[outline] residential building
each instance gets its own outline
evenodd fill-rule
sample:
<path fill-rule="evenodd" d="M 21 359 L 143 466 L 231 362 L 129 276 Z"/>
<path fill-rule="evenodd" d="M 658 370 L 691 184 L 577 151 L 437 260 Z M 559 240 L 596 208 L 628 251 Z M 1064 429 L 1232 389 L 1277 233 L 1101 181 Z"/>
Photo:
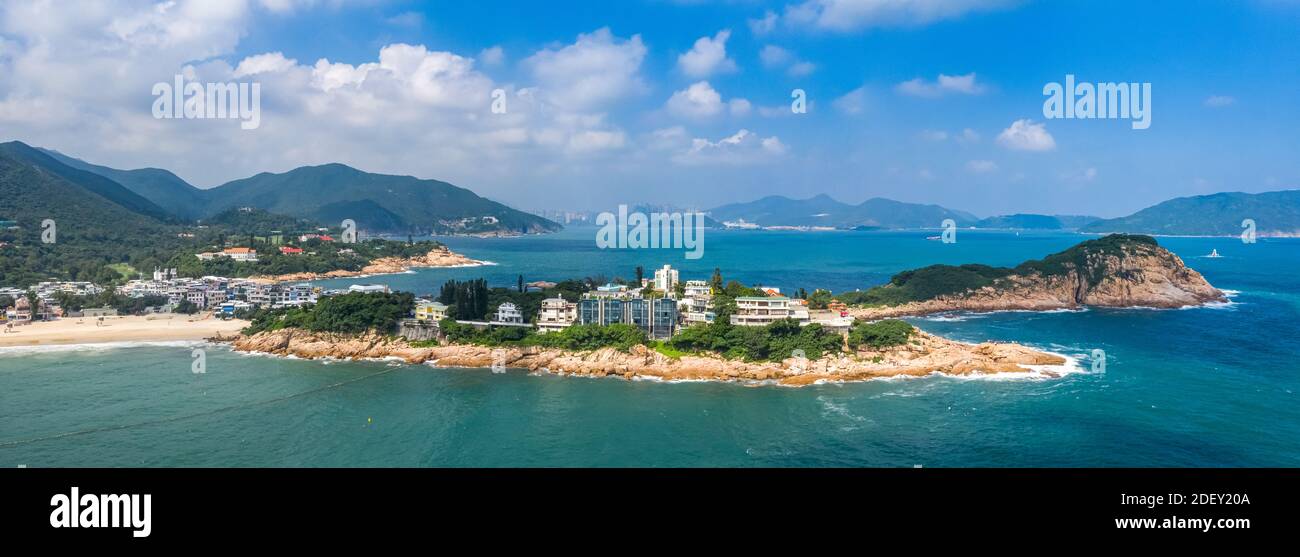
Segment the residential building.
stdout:
<path fill-rule="evenodd" d="M 232 247 L 219 252 L 204 252 L 196 254 L 196 257 L 201 260 L 212 260 L 218 257 L 226 257 L 236 261 L 251 262 L 258 262 L 257 251 L 251 248 L 239 247 Z"/>
<path fill-rule="evenodd" d="M 690 298 L 709 299 L 712 295 L 712 290 L 711 286 L 707 281 L 699 280 L 689 280 L 685 282 L 684 292 L 684 296 Z"/>
<path fill-rule="evenodd" d="M 593 291 L 588 292 L 585 296 L 601 298 L 630 298 L 632 295 L 627 286 L 617 284 L 609 283 L 598 287 Z"/>
<path fill-rule="evenodd" d="M 669 338 L 675 331 L 677 320 L 677 301 L 665 298 L 649 299 L 639 298 L 623 299 L 587 296 L 578 302 L 578 317 L 580 323 L 606 325 L 617 323 L 633 324 L 640 328 L 653 338 Z"/>
<path fill-rule="evenodd" d="M 754 326 L 763 326 L 782 319 L 797 319 L 803 324 L 808 323 L 808 315 L 806 307 L 800 309 L 798 304 L 792 304 L 790 298 L 781 296 L 777 297 L 739 297 L 735 299 L 737 309 L 730 321 L 731 325 Z"/>
<path fill-rule="evenodd" d="M 385 285 L 351 285 L 348 289 L 349 293 L 355 292 L 370 293 L 389 293 L 389 288 Z"/>
<path fill-rule="evenodd" d="M 522 314 L 515 304 L 508 302 L 504 302 L 498 308 L 493 323 L 524 323 L 524 318 Z"/>
<path fill-rule="evenodd" d="M 543 299 L 538 316 L 537 325 L 539 332 L 557 331 L 570 326 L 576 321 L 578 304 L 566 301 L 561 297 Z"/>
<path fill-rule="evenodd" d="M 421 322 L 438 322 L 447 317 L 448 306 L 442 303 L 435 301 L 422 301 L 416 304 L 415 313 L 415 318 Z"/>
<path fill-rule="evenodd" d="M 712 323 L 717 315 L 713 311 L 712 299 L 709 296 L 695 296 L 685 297 L 678 301 L 678 312 L 682 319 L 683 324 L 688 327 L 699 324 Z"/>
<path fill-rule="evenodd" d="M 286 255 L 301 255 L 304 251 L 303 249 L 289 246 L 280 246 L 279 249 L 280 253 Z"/>
<path fill-rule="evenodd" d="M 679 280 L 679 271 L 671 268 L 670 265 L 665 264 L 661 269 L 657 269 L 654 274 L 654 289 L 666 292 L 672 293 Z"/>
<path fill-rule="evenodd" d="M 236 261 L 254 262 L 258 261 L 256 250 L 251 248 L 237 247 L 233 247 L 223 250 L 222 255 L 230 258 Z"/>

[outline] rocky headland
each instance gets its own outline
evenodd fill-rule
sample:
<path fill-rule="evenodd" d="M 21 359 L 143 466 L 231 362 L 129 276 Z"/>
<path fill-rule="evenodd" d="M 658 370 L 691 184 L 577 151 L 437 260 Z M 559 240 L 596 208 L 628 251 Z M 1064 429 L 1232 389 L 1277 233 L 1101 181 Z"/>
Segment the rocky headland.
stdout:
<path fill-rule="evenodd" d="M 423 255 L 409 258 L 389 257 L 374 259 L 359 271 L 339 270 L 322 273 L 294 273 L 278 275 L 252 277 L 253 279 L 280 282 L 291 282 L 403 273 L 415 268 L 438 267 L 460 267 L 486 265 L 487 262 L 475 260 L 454 252 L 445 246 L 440 246 Z"/>
<path fill-rule="evenodd" d="M 1227 301 L 1225 294 L 1209 284 L 1201 274 L 1185 265 L 1181 258 L 1159 245 L 1150 237 L 1117 235 L 1087 242 L 1039 261 L 1029 262 L 1000 274 L 996 268 L 966 269 L 975 266 L 947 267 L 940 271 L 982 273 L 990 278 L 987 284 L 917 300 L 849 308 L 850 314 L 864 320 L 959 311 L 982 312 L 1019 310 L 1026 311 L 1072 310 L 1087 307 L 1117 307 L 1175 308 Z M 909 276 L 874 290 L 883 294 L 912 287 L 908 282 L 917 279 L 921 272 L 944 266 L 918 270 L 916 276 Z"/>
<path fill-rule="evenodd" d="M 398 358 L 410 364 L 429 364 L 441 367 L 463 367 L 484 368 L 496 365 L 552 373 L 594 377 L 615 376 L 629 379 L 767 382 L 792 386 L 808 385 L 822 381 L 856 381 L 905 376 L 922 376 L 934 373 L 957 375 L 1008 373 L 1036 373 L 1049 377 L 1068 371 L 1066 358 L 1010 343 L 965 344 L 917 331 L 907 344 L 878 350 L 862 350 L 852 354 L 829 355 L 816 360 L 787 359 L 780 362 L 750 362 L 726 359 L 713 355 L 687 355 L 674 359 L 640 344 L 625 352 L 610 348 L 588 351 L 570 351 L 537 347 L 493 347 L 470 345 L 416 347 L 402 338 L 375 334 L 349 335 L 311 332 L 295 329 L 281 329 L 228 340 L 236 350 L 310 359 L 371 359 Z"/>

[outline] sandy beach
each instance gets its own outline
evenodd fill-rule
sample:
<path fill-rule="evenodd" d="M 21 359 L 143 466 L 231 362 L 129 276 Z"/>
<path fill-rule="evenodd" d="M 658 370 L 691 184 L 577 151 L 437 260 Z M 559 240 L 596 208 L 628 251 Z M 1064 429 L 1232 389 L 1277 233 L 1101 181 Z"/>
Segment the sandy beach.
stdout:
<path fill-rule="evenodd" d="M 12 328 L 0 327 L 8 332 L 0 333 L 0 347 L 133 342 L 201 340 L 217 336 L 232 336 L 248 325 L 249 321 L 233 320 L 225 321 L 209 317 L 178 315 L 169 315 L 105 317 L 101 323 L 95 318 L 66 318 L 48 322 L 37 322 Z"/>

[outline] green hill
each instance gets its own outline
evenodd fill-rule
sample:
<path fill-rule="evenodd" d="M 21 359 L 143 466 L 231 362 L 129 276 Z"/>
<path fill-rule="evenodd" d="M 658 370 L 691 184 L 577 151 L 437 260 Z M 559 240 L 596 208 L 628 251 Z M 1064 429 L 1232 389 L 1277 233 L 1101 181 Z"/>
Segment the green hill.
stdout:
<path fill-rule="evenodd" d="M 207 192 L 211 212 L 239 206 L 252 206 L 276 213 L 334 223 L 341 217 L 352 218 L 362 230 L 405 232 L 414 231 L 440 233 L 506 231 L 525 233 L 547 232 L 560 229 L 559 225 L 537 216 L 518 211 L 476 195 L 472 191 L 439 181 L 363 172 L 340 163 L 300 168 L 281 174 L 264 173 L 218 186 Z M 496 223 L 481 221 L 482 217 L 494 217 Z M 356 215 L 349 214 L 348 209 L 356 210 Z"/>
<path fill-rule="evenodd" d="M 935 265 L 901 272 L 891 277 L 889 283 L 866 290 L 840 294 L 839 299 L 850 304 L 881 305 L 890 306 L 930 300 L 938 297 L 959 294 L 998 284 L 1003 279 L 1013 276 L 1032 276 L 1044 279 L 1064 276 L 1071 273 L 1081 273 L 1090 285 L 1098 284 L 1109 269 L 1098 263 L 1108 257 L 1158 248 L 1157 242 L 1150 236 L 1115 234 L 1096 239 L 1085 241 L 1039 260 L 1026 261 L 1014 268 L 989 266 L 981 264 L 949 265 Z"/>
<path fill-rule="evenodd" d="M 121 277 L 112 267 L 117 264 L 161 259 L 178 244 L 175 228 L 159 219 L 168 218 L 161 209 L 102 176 L 72 168 L 22 144 L 9 143 L 0 145 L 0 219 L 18 222 L 17 230 L 0 230 L 0 241 L 10 244 L 0 249 L 0 285 L 24 287 L 51 278 L 108 282 Z M 55 221 L 55 243 L 42 243 L 42 222 L 47 219 Z"/>
<path fill-rule="evenodd" d="M 92 164 L 49 150 L 38 150 L 19 144 L 27 150 L 74 172 L 101 177 L 101 182 L 115 184 L 124 205 L 135 204 L 137 210 L 163 219 L 168 215 L 187 221 L 208 219 L 229 209 L 248 207 L 336 226 L 346 218 L 355 221 L 360 229 L 375 232 L 424 233 L 539 233 L 559 230 L 561 226 L 551 221 L 481 197 L 469 190 L 436 180 L 425 180 L 412 177 L 369 173 L 340 164 L 303 167 L 283 173 L 263 173 L 208 189 L 197 189 L 169 171 L 154 168 L 122 170 Z"/>
<path fill-rule="evenodd" d="M 203 190 L 193 186 L 171 172 L 163 169 L 149 168 L 130 170 L 121 170 L 88 163 L 52 150 L 42 149 L 44 153 L 69 166 L 97 174 L 113 180 L 135 193 L 151 201 L 169 213 L 185 220 L 193 220 L 203 216 L 206 209 Z"/>
<path fill-rule="evenodd" d="M 62 178 L 68 182 L 132 212 L 148 216 L 158 220 L 172 220 L 169 213 L 148 199 L 137 194 L 111 179 L 96 173 L 69 166 L 59 161 L 42 151 L 20 142 L 16 141 L 0 144 L 0 151 L 13 159 L 30 165 L 45 173 Z"/>
<path fill-rule="evenodd" d="M 1300 189 L 1255 194 L 1232 192 L 1172 199 L 1142 210 L 1126 217 L 1102 220 L 1083 227 L 1079 231 L 1100 233 L 1121 232 L 1166 235 L 1236 236 L 1242 234 L 1242 220 L 1251 219 L 1256 222 L 1256 233 L 1261 236 L 1278 235 L 1292 235 L 1300 233 Z"/>

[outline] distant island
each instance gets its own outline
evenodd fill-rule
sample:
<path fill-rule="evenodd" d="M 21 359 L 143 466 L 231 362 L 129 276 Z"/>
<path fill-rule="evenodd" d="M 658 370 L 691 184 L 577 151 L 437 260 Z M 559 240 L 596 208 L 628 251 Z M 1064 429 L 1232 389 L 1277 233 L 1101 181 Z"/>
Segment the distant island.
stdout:
<path fill-rule="evenodd" d="M 842 293 L 837 297 L 857 317 L 873 319 L 957 311 L 1053 310 L 1076 309 L 1088 306 L 1174 308 L 1226 301 L 1224 293 L 1213 287 L 1196 271 L 1187 267 L 1178 256 L 1159 246 L 1156 240 L 1148 236 L 1116 234 L 1078 244 L 1064 251 L 1010 268 L 971 264 L 957 266 L 936 265 L 898 273 L 887 284 L 862 291 Z"/>
<path fill-rule="evenodd" d="M 1243 222 L 1248 219 L 1254 223 L 1256 235 L 1260 237 L 1300 237 L 1300 189 L 1255 194 L 1232 192 L 1172 199 L 1142 210 L 1127 217 L 1101 220 L 1082 227 L 1080 231 L 1090 233 L 1114 233 L 1119 232 L 1179 236 L 1240 236 L 1246 229 Z"/>
<path fill-rule="evenodd" d="M 967 212 L 930 204 L 907 203 L 881 198 L 869 199 L 858 205 L 843 203 L 823 194 L 806 199 L 793 199 L 782 196 L 769 196 L 753 201 L 723 205 L 708 211 L 709 215 L 729 228 L 757 230 L 857 230 L 936 229 L 949 220 L 960 228 L 1019 230 L 1056 230 L 1089 233 L 1129 233 L 1180 236 L 1238 236 L 1245 230 L 1247 219 L 1255 223 L 1257 237 L 1300 237 L 1300 189 L 1253 194 L 1232 192 L 1172 199 L 1124 217 L 1107 219 L 1086 215 L 1055 215 L 1020 213 L 979 218 Z"/>

